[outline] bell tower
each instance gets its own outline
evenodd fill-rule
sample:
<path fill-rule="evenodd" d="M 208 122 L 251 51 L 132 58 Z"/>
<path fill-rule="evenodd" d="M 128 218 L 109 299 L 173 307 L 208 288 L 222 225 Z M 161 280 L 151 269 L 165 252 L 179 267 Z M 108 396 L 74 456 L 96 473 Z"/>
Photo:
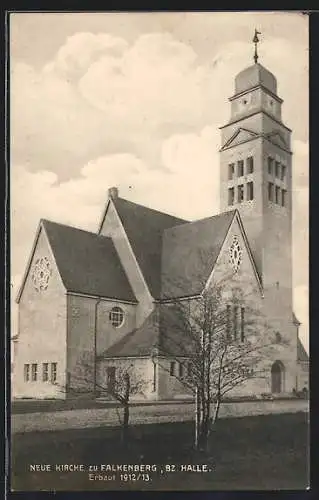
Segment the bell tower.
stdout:
<path fill-rule="evenodd" d="M 259 34 L 256 30 L 253 41 L 255 45 L 254 63 L 239 73 L 235 79 L 235 93 L 229 100 L 231 104 L 230 119 L 221 129 L 220 172 L 220 204 L 221 212 L 237 208 L 240 213 L 253 255 L 263 286 L 268 312 L 274 320 L 281 332 L 285 316 L 286 326 L 292 317 L 292 174 L 291 131 L 282 121 L 281 111 L 283 100 L 278 96 L 276 77 L 258 62 L 257 46 Z"/>

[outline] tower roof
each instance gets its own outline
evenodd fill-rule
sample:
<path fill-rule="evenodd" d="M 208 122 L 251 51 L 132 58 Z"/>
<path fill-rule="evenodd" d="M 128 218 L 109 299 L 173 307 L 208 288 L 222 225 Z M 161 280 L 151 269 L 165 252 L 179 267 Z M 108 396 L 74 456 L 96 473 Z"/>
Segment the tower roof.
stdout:
<path fill-rule="evenodd" d="M 277 91 L 277 81 L 275 77 L 272 73 L 259 63 L 255 63 L 242 71 L 236 76 L 235 81 L 235 93 L 237 94 L 243 92 L 259 85 L 263 86 L 276 95 Z"/>

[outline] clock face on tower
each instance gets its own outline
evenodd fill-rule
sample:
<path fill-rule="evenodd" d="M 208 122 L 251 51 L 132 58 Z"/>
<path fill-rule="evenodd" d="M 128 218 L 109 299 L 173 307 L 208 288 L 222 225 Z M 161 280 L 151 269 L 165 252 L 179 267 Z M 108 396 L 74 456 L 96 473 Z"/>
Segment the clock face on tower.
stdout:
<path fill-rule="evenodd" d="M 43 291 L 47 289 L 50 278 L 52 274 L 52 269 L 48 257 L 41 257 L 36 260 L 34 264 L 32 275 L 32 280 L 34 287 L 38 292 Z"/>

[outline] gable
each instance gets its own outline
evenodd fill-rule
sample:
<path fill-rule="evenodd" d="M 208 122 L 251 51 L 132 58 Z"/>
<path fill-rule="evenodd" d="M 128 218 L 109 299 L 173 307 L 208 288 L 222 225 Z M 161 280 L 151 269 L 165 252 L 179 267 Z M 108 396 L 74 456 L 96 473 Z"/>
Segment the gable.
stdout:
<path fill-rule="evenodd" d="M 223 150 L 233 146 L 247 141 L 255 138 L 259 136 L 258 135 L 257 133 L 248 129 L 240 127 L 236 131 L 226 142 L 221 148 L 221 150 Z"/>
<path fill-rule="evenodd" d="M 244 229 L 239 213 L 236 209 L 235 215 L 232 220 L 215 264 L 206 286 L 219 282 L 224 279 L 228 279 L 232 283 L 234 287 L 238 287 L 245 290 L 248 294 L 258 291 L 262 296 L 262 285 L 257 270 Z M 239 260 L 235 259 L 239 254 Z M 235 265 L 239 263 L 238 268 Z"/>
<path fill-rule="evenodd" d="M 123 255 L 131 269 L 131 273 L 134 273 L 136 285 L 139 282 L 144 285 L 155 300 L 160 297 L 161 283 L 161 265 L 162 243 L 163 232 L 168 228 L 177 226 L 186 222 L 176 217 L 142 206 L 121 198 L 114 198 L 109 203 L 106 214 L 100 228 L 100 234 L 110 234 L 115 241 L 122 241 Z M 124 248 L 126 241 L 126 252 Z"/>
<path fill-rule="evenodd" d="M 99 230 L 99 234 L 105 236 L 112 238 L 115 247 L 119 256 L 120 260 L 128 278 L 130 284 L 138 301 L 143 304 L 143 308 L 145 308 L 145 314 L 147 314 L 147 310 L 152 308 L 153 299 L 133 250 L 114 203 L 114 199 L 109 199 L 103 217 Z"/>
<path fill-rule="evenodd" d="M 27 300 L 36 302 L 42 295 L 36 287 L 37 278 L 34 277 L 34 271 L 37 274 L 39 283 L 44 292 L 55 290 L 60 290 L 61 292 L 65 292 L 65 288 L 57 265 L 56 264 L 55 258 L 42 222 L 41 220 L 37 229 L 32 249 L 30 255 L 16 300 L 19 303 L 22 297 L 27 296 Z M 48 278 L 46 283 L 44 275 L 41 283 L 41 267 L 44 265 L 48 265 Z"/>

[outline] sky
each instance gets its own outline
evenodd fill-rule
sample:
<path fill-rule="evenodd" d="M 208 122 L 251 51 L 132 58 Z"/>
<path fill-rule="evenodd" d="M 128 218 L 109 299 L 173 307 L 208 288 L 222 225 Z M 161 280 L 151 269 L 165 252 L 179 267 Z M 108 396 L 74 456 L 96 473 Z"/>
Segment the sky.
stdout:
<path fill-rule="evenodd" d="M 295 312 L 302 323 L 301 338 L 308 351 L 308 172 L 309 164 L 308 141 L 308 16 L 296 12 L 112 13 L 15 13 L 10 15 L 10 53 L 11 253 L 12 333 L 17 333 L 17 307 L 14 302 L 31 250 L 40 217 L 96 231 L 106 202 L 108 187 L 117 186 L 121 197 L 191 220 L 219 213 L 219 167 L 220 127 L 230 119 L 230 105 L 228 98 L 234 94 L 234 79 L 237 73 L 253 63 L 253 36 L 255 27 L 260 31 L 259 59 L 277 78 L 279 95 L 283 100 L 283 122 L 292 129 L 293 169 L 293 275 Z"/>

